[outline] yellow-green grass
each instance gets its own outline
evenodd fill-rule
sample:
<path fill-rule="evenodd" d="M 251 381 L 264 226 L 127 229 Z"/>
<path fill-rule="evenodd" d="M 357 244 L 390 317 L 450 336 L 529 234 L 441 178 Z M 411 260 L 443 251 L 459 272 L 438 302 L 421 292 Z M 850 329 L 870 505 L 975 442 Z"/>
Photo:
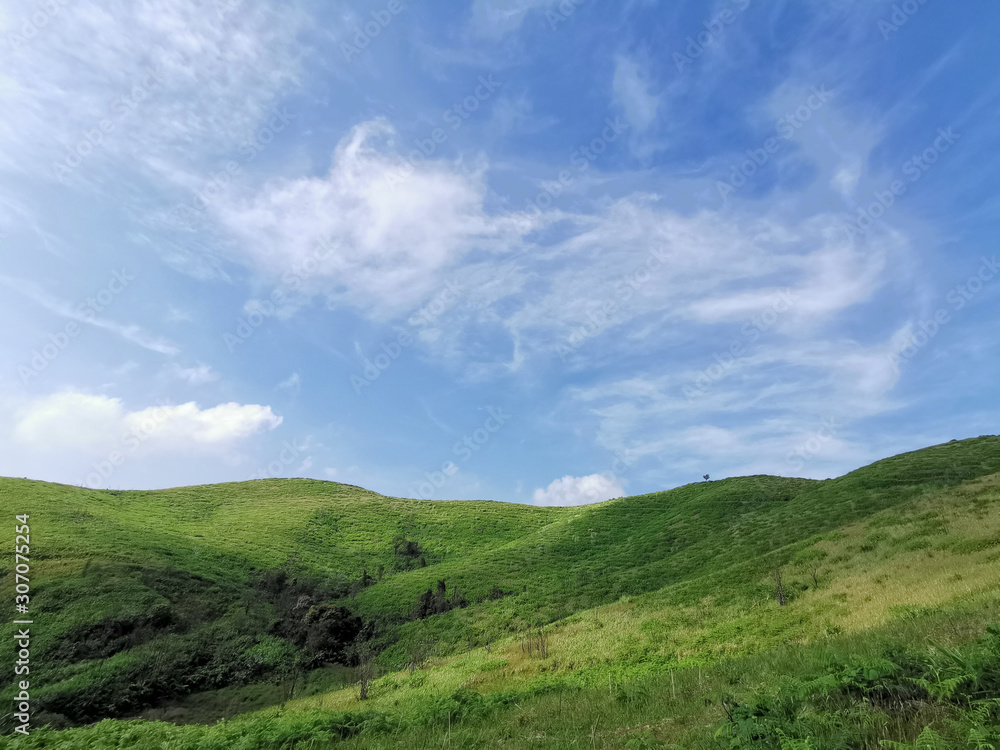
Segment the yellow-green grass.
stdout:
<path fill-rule="evenodd" d="M 865 523 L 852 524 L 810 546 L 826 553 L 815 568 L 819 585 L 814 584 L 809 555 L 798 555 L 807 563 L 791 563 L 782 570 L 788 602 L 783 608 L 772 597 L 719 606 L 710 594 L 697 604 L 673 604 L 671 587 L 575 614 L 544 628 L 547 655 L 540 659 L 524 652 L 526 633 L 465 654 L 436 661 L 425 673 L 392 672 L 376 682 L 368 702 L 359 701 L 356 686 L 290 704 L 289 708 L 408 710 L 432 693 L 447 693 L 464 686 L 482 693 L 510 690 L 530 680 L 558 676 L 567 684 L 592 687 L 645 674 L 714 664 L 720 659 L 769 651 L 788 643 L 811 643 L 839 633 L 860 633 L 947 607 L 994 601 L 1000 594 L 1000 475 L 990 475 L 877 514 Z M 772 578 L 756 582 L 763 588 L 774 589 Z"/>
<path fill-rule="evenodd" d="M 29 513 L 34 537 L 33 552 L 37 559 L 98 556 L 104 561 L 185 563 L 216 573 L 223 562 L 238 559 L 261 568 L 277 566 L 294 557 L 309 566 L 348 575 L 359 574 L 365 566 L 374 575 L 378 564 L 391 561 L 393 538 L 398 535 L 423 537 L 428 563 L 504 544 L 579 510 L 555 508 L 547 509 L 491 502 L 441 503 L 390 498 L 357 487 L 313 480 L 266 480 L 155 491 L 99 491 L 33 481 L 0 478 L 0 506 L 6 514 Z"/>
<path fill-rule="evenodd" d="M 273 615 L 248 586 L 256 571 L 281 566 L 322 576 L 356 581 L 364 572 L 378 581 L 340 603 L 374 623 L 382 673 L 363 705 L 352 688 L 288 703 L 287 709 L 379 710 L 402 718 L 461 687 L 485 694 L 622 685 L 674 670 L 701 669 L 781 648 L 903 624 L 923 613 L 991 600 L 1000 584 L 1000 514 L 997 509 L 1000 438 L 986 437 L 942 445 L 881 461 L 840 478 L 823 482 L 773 477 L 734 478 L 580 508 L 552 509 L 483 502 L 433 502 L 387 498 L 358 488 L 310 480 L 271 480 L 147 492 L 103 492 L 23 480 L 0 479 L 0 511 L 31 514 L 33 611 L 38 613 L 35 646 L 42 659 L 40 694 L 86 685 L 130 664 L 152 664 L 162 649 L 185 653 L 185 636 L 167 632 L 111 658 L 46 664 L 43 659 L 82 626 L 170 607 L 195 637 L 238 635 L 249 644 L 267 638 Z M 441 580 L 464 591 L 473 605 L 417 621 L 409 619 L 417 596 Z M 392 541 L 399 536 L 419 543 L 426 568 L 395 555 Z M 411 674 L 401 668 L 429 641 L 435 646 L 431 666 Z M 526 653 L 522 646 L 528 630 L 543 632 L 547 654 Z M 774 598 L 774 569 L 781 568 L 787 604 L 780 607 Z M 13 571 L 0 568 L 0 598 L 13 595 Z M 0 659 L 10 655 L 10 624 L 0 624 Z M 496 601 L 484 598 L 498 587 L 505 595 Z"/>

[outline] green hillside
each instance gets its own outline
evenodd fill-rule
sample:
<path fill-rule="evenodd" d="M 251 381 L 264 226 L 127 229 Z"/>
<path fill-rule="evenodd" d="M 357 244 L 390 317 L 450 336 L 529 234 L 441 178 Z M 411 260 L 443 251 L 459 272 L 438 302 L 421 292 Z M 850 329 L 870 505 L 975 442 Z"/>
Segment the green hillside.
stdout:
<path fill-rule="evenodd" d="M 981 436 L 890 458 L 830 481 L 754 476 L 705 483 L 578 508 L 540 508 L 488 502 L 434 502 L 387 498 L 359 488 L 311 480 L 271 480 L 146 492 L 93 491 L 26 480 L 0 479 L 0 506 L 6 515 L 30 513 L 32 532 L 32 682 L 36 729 L 29 738 L 0 737 L 0 747 L 536 747 L 884 747 L 939 735 L 945 747 L 1000 748 L 999 705 L 1000 635 L 986 629 L 1000 618 L 1000 438 Z M 11 556 L 0 562 L 0 595 L 11 601 L 15 590 Z M 13 625 L 0 624 L 0 661 L 11 663 Z M 12 715 L 0 713 L 0 733 L 12 731 Z"/>

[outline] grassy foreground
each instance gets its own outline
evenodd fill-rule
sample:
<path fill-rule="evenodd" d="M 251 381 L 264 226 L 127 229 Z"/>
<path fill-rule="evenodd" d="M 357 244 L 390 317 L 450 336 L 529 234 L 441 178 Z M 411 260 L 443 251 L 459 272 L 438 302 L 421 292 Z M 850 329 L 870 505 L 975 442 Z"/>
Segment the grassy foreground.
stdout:
<path fill-rule="evenodd" d="M 273 480 L 152 492 L 100 492 L 24 480 L 0 479 L 0 510 L 32 515 L 33 696 L 36 727 L 30 737 L 0 737 L 0 747 L 236 747 L 676 747 L 793 748 L 918 747 L 1000 748 L 1000 614 L 1000 438 L 984 436 L 898 456 L 827 482 L 746 476 L 580 508 L 549 509 L 493 503 L 441 503 L 387 498 L 354 487 L 307 480 Z M 0 625 L 0 661 L 10 664 L 12 625 Z M 13 569 L 0 567 L 0 597 L 13 597 Z M 11 717 L 0 712 L 0 730 L 11 731 Z"/>

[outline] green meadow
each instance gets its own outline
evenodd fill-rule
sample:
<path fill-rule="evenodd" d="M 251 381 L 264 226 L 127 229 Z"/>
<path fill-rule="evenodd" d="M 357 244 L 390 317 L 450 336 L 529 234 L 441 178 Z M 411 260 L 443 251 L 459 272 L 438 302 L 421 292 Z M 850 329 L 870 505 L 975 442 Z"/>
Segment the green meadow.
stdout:
<path fill-rule="evenodd" d="M 32 725 L 29 737 L 13 734 L 13 685 L 3 681 L 0 748 L 777 748 L 784 750 L 851 748 L 1000 748 L 1000 437 L 979 437 L 888 458 L 839 478 L 821 481 L 762 476 L 723 479 L 577 508 L 544 508 L 489 502 L 439 502 L 398 499 L 331 482 L 280 479 L 155 491 L 97 491 L 19 479 L 0 479 L 0 507 L 8 518 L 27 512 L 31 522 Z M 13 557 L 0 559 L 0 600 L 14 601 Z M 0 623 L 0 664 L 12 664 L 14 625 Z"/>

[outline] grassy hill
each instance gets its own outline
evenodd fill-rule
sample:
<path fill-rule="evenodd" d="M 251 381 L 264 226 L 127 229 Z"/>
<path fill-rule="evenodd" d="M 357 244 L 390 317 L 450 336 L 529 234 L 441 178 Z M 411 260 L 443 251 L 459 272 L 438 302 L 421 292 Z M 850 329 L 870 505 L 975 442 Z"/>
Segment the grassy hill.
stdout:
<path fill-rule="evenodd" d="M 269 480 L 148 492 L 102 492 L 26 480 L 0 479 L 0 506 L 6 515 L 30 513 L 32 529 L 33 696 L 36 722 L 53 726 L 28 738 L 0 738 L 0 747 L 449 747 L 886 747 L 880 741 L 914 742 L 927 726 L 949 747 L 988 747 L 1000 697 L 1000 643 L 986 628 L 1000 619 L 1000 438 L 983 436 L 889 458 L 834 480 L 818 481 L 759 476 L 704 483 L 580 508 L 540 508 L 488 502 L 433 502 L 388 498 L 355 487 L 309 480 Z M 12 560 L 0 561 L 0 597 L 13 597 Z M 0 623 L 0 662 L 12 657 L 12 625 Z M 161 721 L 93 721 L 139 717 L 206 724 L 179 726 Z M 10 731 L 11 717 L 0 714 L 0 731 Z"/>

